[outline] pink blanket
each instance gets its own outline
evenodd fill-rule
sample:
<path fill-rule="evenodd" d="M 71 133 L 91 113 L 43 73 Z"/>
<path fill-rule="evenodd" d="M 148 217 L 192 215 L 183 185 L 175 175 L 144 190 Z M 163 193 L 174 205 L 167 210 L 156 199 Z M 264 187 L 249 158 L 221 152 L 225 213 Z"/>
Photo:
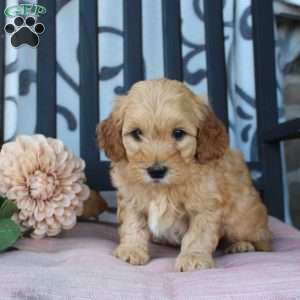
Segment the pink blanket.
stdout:
<path fill-rule="evenodd" d="M 58 238 L 51 238 L 39 241 L 27 239 L 20 241 L 18 245 L 22 250 L 0 254 L 0 300 L 16 299 L 25 300 L 79 300 L 156 299 L 176 299 L 180 300 L 191 299 L 211 300 L 215 299 L 228 300 L 242 299 L 249 300 L 277 300 L 300 299 L 300 232 L 274 219 L 270 217 L 270 224 L 275 237 L 274 243 L 275 251 L 271 253 L 255 253 L 233 254 L 229 255 L 217 254 L 217 268 L 208 270 L 186 273 L 174 273 L 174 260 L 179 250 L 170 247 L 151 245 L 152 261 L 145 266 L 135 267 L 122 262 L 112 257 L 111 253 L 117 243 L 116 229 L 111 226 L 101 224 L 81 223 L 73 230 Z"/>

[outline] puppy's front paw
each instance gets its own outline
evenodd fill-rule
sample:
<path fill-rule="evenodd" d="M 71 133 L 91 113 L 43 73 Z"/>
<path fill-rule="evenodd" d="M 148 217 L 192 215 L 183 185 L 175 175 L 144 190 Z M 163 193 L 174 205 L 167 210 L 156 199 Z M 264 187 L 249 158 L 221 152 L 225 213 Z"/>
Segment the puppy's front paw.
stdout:
<path fill-rule="evenodd" d="M 186 255 L 179 255 L 176 260 L 176 266 L 175 264 L 176 271 L 183 272 L 197 270 L 211 268 L 213 268 L 215 265 L 213 258 L 209 255 L 197 254 L 190 254 Z"/>
<path fill-rule="evenodd" d="M 150 258 L 148 252 L 142 248 L 125 246 L 123 245 L 119 245 L 115 250 L 113 254 L 116 257 L 120 259 L 133 265 L 142 265 L 146 264 L 149 260 Z"/>

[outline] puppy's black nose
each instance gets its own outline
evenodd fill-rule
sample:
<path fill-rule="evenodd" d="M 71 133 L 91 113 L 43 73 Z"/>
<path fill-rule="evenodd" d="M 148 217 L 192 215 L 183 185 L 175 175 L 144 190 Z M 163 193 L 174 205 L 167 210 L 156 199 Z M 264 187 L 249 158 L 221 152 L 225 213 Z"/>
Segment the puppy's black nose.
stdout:
<path fill-rule="evenodd" d="M 152 166 L 148 168 L 147 167 L 147 171 L 151 178 L 154 179 L 162 179 L 166 174 L 168 169 L 167 168 L 167 167 L 156 164 Z"/>

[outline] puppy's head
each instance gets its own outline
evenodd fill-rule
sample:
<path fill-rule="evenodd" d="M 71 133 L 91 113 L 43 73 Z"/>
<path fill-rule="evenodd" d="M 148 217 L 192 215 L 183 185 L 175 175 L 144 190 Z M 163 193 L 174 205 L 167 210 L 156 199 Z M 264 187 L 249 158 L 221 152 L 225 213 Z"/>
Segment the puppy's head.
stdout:
<path fill-rule="evenodd" d="M 97 133 L 99 144 L 109 158 L 114 162 L 125 161 L 129 170 L 128 179 L 136 183 L 168 185 L 179 184 L 189 179 L 191 165 L 197 163 L 204 164 L 222 157 L 228 146 L 228 139 L 226 131 L 223 125 L 217 118 L 204 100 L 194 94 L 180 82 L 162 79 L 160 80 L 143 81 L 135 84 L 126 96 L 122 96 L 107 119 L 100 123 L 97 128 Z"/>

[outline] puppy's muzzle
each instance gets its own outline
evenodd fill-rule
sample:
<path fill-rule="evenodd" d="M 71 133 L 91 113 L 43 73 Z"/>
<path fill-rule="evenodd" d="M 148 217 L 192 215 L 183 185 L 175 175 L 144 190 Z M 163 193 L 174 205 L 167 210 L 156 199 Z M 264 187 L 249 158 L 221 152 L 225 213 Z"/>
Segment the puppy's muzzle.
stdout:
<path fill-rule="evenodd" d="M 148 168 L 147 167 L 147 172 L 151 178 L 156 180 L 163 179 L 167 173 L 168 169 L 167 167 L 159 165 L 160 164 L 155 164 Z"/>

